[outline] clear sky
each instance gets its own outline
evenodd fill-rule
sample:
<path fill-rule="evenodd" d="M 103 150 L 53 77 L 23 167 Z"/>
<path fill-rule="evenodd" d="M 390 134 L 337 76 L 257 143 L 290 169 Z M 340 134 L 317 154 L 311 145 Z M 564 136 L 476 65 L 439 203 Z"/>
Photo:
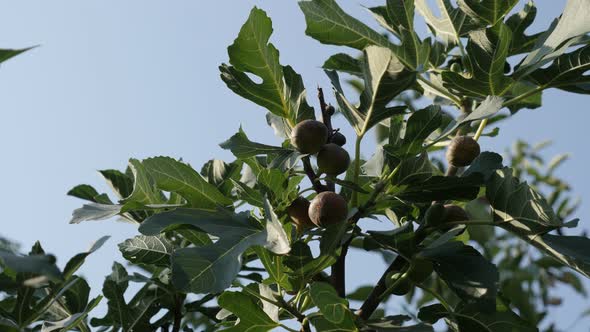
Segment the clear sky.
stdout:
<path fill-rule="evenodd" d="M 231 44 L 254 4 L 266 10 L 273 19 L 275 31 L 272 40 L 281 52 L 281 63 L 291 65 L 303 76 L 310 95 L 309 101 L 315 106 L 314 89 L 318 84 L 329 90 L 329 82 L 319 67 L 328 56 L 345 48 L 325 46 L 304 35 L 304 19 L 295 0 L 262 0 L 168 1 L 140 0 L 64 1 L 14 1 L 5 0 L 0 15 L 0 48 L 17 48 L 40 44 L 38 48 L 4 63 L 0 71 L 0 149 L 2 153 L 0 168 L 2 212 L 0 234 L 22 243 L 24 250 L 40 238 L 46 250 L 57 255 L 61 266 L 74 254 L 84 250 L 103 234 L 113 238 L 99 251 L 91 256 L 82 270 L 96 293 L 101 289 L 103 277 L 110 273 L 112 259 L 123 261 L 116 244 L 137 234 L 136 226 L 112 221 L 88 222 L 78 225 L 68 224 L 72 211 L 83 203 L 64 194 L 78 183 L 90 183 L 103 192 L 109 191 L 95 170 L 113 168 L 124 169 L 128 159 L 162 155 L 180 157 L 196 166 L 212 158 L 231 160 L 231 155 L 216 145 L 235 133 L 241 123 L 252 140 L 277 145 L 278 140 L 266 124 L 262 108 L 233 94 L 219 78 L 217 66 L 227 60 L 226 47 Z M 482 139 L 483 150 L 503 151 L 519 137 L 532 142 L 550 139 L 554 142 L 547 155 L 570 151 L 572 157 L 558 174 L 571 183 L 584 203 L 578 212 L 582 227 L 589 230 L 587 219 L 590 214 L 590 188 L 586 179 L 589 162 L 588 146 L 589 97 L 554 90 L 544 93 L 544 108 L 535 110 L 524 110 L 502 124 L 499 138 Z M 375 283 L 384 269 L 381 258 L 352 254 L 349 266 L 349 287 Z M 588 305 L 588 301 L 563 288 L 565 304 L 550 314 L 566 328 Z M 535 28 L 543 28 L 562 11 L 565 0 L 538 0 L 539 18 Z M 384 1 L 339 1 L 348 12 L 366 21 L 371 20 L 364 8 Z M 575 331 L 588 331 L 590 318 L 577 324 Z M 364 155 L 370 155 L 373 144 L 368 144 Z"/>

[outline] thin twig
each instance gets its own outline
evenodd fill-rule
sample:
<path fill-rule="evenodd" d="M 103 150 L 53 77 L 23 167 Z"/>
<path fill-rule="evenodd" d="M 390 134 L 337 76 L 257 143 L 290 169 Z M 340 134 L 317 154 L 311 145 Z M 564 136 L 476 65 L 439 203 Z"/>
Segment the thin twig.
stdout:
<path fill-rule="evenodd" d="M 302 158 L 304 169 L 304 170 L 307 176 L 311 182 L 314 189 L 317 193 L 319 193 L 327 190 L 328 188 L 322 184 L 321 183 L 318 178 L 311 164 L 310 157 L 306 156 Z"/>

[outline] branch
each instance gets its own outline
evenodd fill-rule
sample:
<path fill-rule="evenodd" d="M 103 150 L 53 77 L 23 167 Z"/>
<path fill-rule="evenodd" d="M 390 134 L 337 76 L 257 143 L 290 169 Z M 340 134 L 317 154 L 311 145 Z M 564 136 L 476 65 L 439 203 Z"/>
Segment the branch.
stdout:
<path fill-rule="evenodd" d="M 397 272 L 402 271 L 409 262 L 401 256 L 397 256 L 391 264 L 385 271 L 361 307 L 358 313 L 357 313 L 361 319 L 365 320 L 369 319 L 380 303 L 383 296 L 387 289 L 386 282 L 387 275 L 391 272 L 395 271 Z M 415 241 L 416 245 L 420 244 L 426 237 L 427 233 L 424 227 L 420 226 L 415 232 Z"/>
<path fill-rule="evenodd" d="M 323 192 L 328 190 L 327 186 L 325 186 L 319 181 L 318 177 L 312 167 L 309 156 L 306 156 L 302 158 L 302 159 L 304 170 L 307 176 L 311 182 L 314 189 L 317 193 Z"/>
<path fill-rule="evenodd" d="M 181 327 L 181 321 L 183 317 L 182 311 L 184 302 L 185 296 L 178 293 L 175 297 L 175 304 L 173 313 L 174 315 L 174 320 L 172 332 L 179 332 Z"/>

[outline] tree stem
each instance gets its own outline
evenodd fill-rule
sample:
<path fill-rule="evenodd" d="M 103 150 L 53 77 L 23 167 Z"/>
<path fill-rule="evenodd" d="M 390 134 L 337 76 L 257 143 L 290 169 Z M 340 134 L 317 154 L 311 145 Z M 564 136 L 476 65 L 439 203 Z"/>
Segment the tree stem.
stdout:
<path fill-rule="evenodd" d="M 181 323 L 183 315 L 182 313 L 185 296 L 186 295 L 180 294 L 176 294 L 175 297 L 175 304 L 173 313 L 174 317 L 173 328 L 172 332 L 179 332 L 181 327 Z"/>

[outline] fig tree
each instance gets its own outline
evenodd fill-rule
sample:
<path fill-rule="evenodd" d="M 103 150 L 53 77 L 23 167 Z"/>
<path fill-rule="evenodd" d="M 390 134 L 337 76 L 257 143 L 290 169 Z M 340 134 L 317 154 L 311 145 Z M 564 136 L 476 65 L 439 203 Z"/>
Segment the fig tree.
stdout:
<path fill-rule="evenodd" d="M 318 152 L 327 141 L 329 134 L 328 129 L 322 122 L 314 120 L 304 120 L 296 125 L 293 129 L 291 139 L 291 143 L 301 154 L 314 154 Z"/>
<path fill-rule="evenodd" d="M 292 221 L 297 227 L 303 229 L 308 228 L 315 227 L 314 223 L 311 220 L 308 213 L 310 202 L 306 198 L 302 197 L 297 197 L 291 204 L 287 209 L 287 213 L 290 217 Z"/>
<path fill-rule="evenodd" d="M 336 144 L 332 143 L 328 143 L 323 146 L 318 153 L 317 158 L 317 164 L 320 171 L 329 175 L 338 175 L 346 172 L 349 166 L 350 162 L 350 157 L 347 151 L 340 146 Z"/>
<path fill-rule="evenodd" d="M 448 147 L 446 154 L 446 158 L 449 164 L 456 167 L 464 167 L 470 165 L 475 158 L 480 154 L 480 147 L 476 140 L 471 137 L 467 136 L 458 136 L 453 139 Z"/>
<path fill-rule="evenodd" d="M 316 225 L 321 227 L 325 227 L 345 221 L 348 214 L 348 208 L 346 200 L 338 194 L 328 191 L 320 193 L 312 200 L 308 210 L 308 214 L 312 222 Z"/>

